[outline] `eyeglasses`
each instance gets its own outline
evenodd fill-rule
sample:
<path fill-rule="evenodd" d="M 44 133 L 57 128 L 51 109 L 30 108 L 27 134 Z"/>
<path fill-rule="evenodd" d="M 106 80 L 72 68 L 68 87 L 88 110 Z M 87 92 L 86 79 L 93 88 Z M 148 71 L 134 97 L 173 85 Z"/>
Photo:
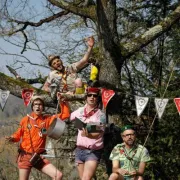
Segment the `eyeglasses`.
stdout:
<path fill-rule="evenodd" d="M 123 135 L 123 137 L 134 136 L 136 135 L 134 134 L 127 134 Z"/>
<path fill-rule="evenodd" d="M 96 94 L 87 94 L 87 97 L 92 97 L 92 96 L 96 98 L 99 96 Z"/>
<path fill-rule="evenodd" d="M 43 106 L 43 104 L 39 103 L 41 104 L 35 103 L 34 102 L 33 106 Z"/>

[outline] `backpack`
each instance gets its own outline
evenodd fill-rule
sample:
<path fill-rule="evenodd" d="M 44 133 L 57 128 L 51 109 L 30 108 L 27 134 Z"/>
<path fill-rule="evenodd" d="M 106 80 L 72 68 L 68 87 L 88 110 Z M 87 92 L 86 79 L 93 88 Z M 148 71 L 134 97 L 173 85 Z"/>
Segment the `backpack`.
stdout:
<path fill-rule="evenodd" d="M 109 160 L 109 155 L 110 157 L 111 152 L 116 145 L 122 143 L 121 134 L 120 136 L 121 131 L 120 128 L 113 123 L 109 124 L 108 125 L 105 129 L 104 138 L 104 149 L 103 153 L 102 158 L 104 161 L 106 167 L 106 171 L 109 176 L 112 172 L 112 162 L 113 161 Z"/>

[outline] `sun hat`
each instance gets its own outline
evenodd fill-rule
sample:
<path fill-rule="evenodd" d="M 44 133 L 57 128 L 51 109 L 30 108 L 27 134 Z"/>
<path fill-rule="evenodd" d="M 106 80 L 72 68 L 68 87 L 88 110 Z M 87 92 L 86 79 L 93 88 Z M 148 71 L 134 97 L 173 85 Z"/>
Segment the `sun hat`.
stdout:
<path fill-rule="evenodd" d="M 57 58 L 60 59 L 60 56 L 56 55 L 49 55 L 48 58 L 48 62 L 49 60 L 48 65 L 51 66 L 53 60 Z"/>

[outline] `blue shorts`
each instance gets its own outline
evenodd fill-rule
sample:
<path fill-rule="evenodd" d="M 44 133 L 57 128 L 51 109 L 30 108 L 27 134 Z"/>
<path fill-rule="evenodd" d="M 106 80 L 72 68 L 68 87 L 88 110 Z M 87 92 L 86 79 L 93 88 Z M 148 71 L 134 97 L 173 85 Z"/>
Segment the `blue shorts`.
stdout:
<path fill-rule="evenodd" d="M 79 164 L 80 162 L 80 164 L 85 162 L 87 161 L 91 161 L 89 160 L 94 161 L 95 161 L 99 162 L 101 158 L 102 150 L 103 149 L 98 150 L 82 149 L 81 149 L 77 147 L 75 151 L 75 163 Z"/>

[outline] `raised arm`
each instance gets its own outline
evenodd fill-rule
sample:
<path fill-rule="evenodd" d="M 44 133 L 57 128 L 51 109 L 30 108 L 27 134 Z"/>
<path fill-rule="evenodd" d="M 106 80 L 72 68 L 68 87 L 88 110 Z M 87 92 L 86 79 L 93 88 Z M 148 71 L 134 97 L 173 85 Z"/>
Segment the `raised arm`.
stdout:
<path fill-rule="evenodd" d="M 61 93 L 59 92 L 57 92 L 57 99 L 59 99 L 58 103 L 59 101 L 60 104 L 61 112 L 62 113 L 58 114 L 59 118 L 63 119 L 62 120 L 66 119 L 70 117 L 70 109 L 68 103 L 66 101 L 62 101 Z"/>
<path fill-rule="evenodd" d="M 92 49 L 94 45 L 94 39 L 92 36 L 87 38 L 88 49 L 86 53 L 82 59 L 80 61 L 76 62 L 76 66 L 78 70 L 82 69 L 88 62 L 88 60 L 92 51 Z"/>

